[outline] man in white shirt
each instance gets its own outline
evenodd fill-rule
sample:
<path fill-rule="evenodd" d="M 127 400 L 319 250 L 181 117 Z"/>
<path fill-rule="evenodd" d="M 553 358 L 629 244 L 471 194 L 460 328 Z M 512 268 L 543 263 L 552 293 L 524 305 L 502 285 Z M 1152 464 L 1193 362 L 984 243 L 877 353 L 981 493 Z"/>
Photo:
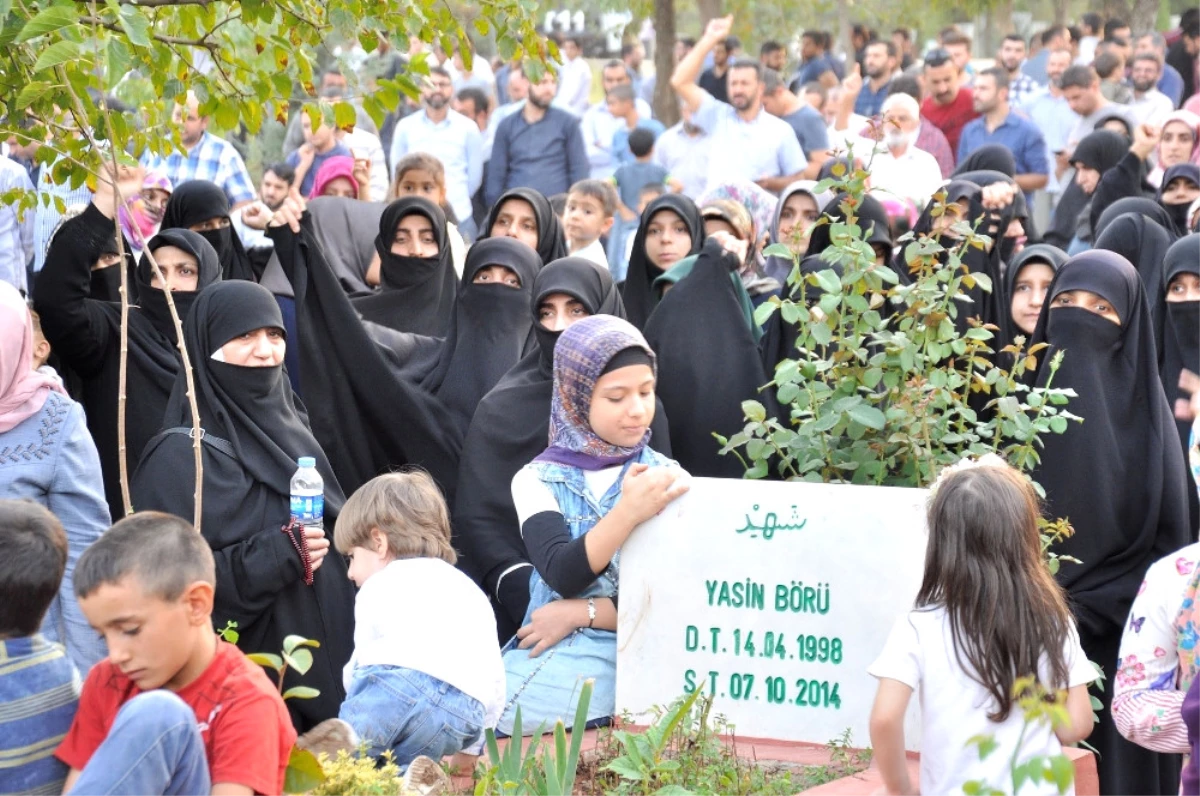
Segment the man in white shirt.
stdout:
<path fill-rule="evenodd" d="M 1133 99 L 1127 104 L 1128 114 L 1138 124 L 1162 125 L 1163 121 L 1174 109 L 1174 105 L 1169 97 L 1156 88 L 1162 72 L 1162 62 L 1156 54 L 1144 52 L 1133 57 L 1130 73 L 1130 81 L 1133 91 Z"/>
<path fill-rule="evenodd" d="M 393 165 L 410 152 L 426 152 L 440 158 L 445 171 L 446 197 L 457 218 L 460 233 L 469 240 L 473 240 L 476 232 L 472 216 L 472 196 L 483 182 L 482 136 L 475 122 L 449 108 L 453 90 L 449 73 L 441 67 L 433 67 L 422 91 L 423 111 L 406 116 L 397 123 L 393 137 L 390 160 Z"/>
<path fill-rule="evenodd" d="M 21 291 L 27 291 L 27 267 L 33 256 L 33 237 L 35 214 L 34 208 L 28 208 L 21 219 L 17 209 L 17 202 L 10 205 L 0 205 L 0 281 L 8 282 Z M 28 173 L 24 167 L 9 157 L 0 155 L 0 193 L 18 190 L 32 192 L 34 187 Z"/>
<path fill-rule="evenodd" d="M 616 85 L 632 83 L 628 71 L 621 61 L 611 60 L 603 67 L 601 75 L 605 98 L 587 110 L 582 117 L 581 128 L 590 167 L 590 179 L 609 179 L 618 165 L 612 151 L 613 136 L 627 122 L 614 116 L 608 111 L 607 94 Z M 638 118 L 652 118 L 652 111 L 648 104 L 639 97 L 635 101 Z"/>
<path fill-rule="evenodd" d="M 764 89 L 761 64 L 756 61 L 740 60 L 733 62 L 726 75 L 730 104 L 720 102 L 695 83 L 707 55 L 717 44 L 727 39 L 732 23 L 732 16 L 710 20 L 696 47 L 681 60 L 671 77 L 671 85 L 691 112 L 693 123 L 711 136 L 713 151 L 719 156 L 710 158 L 706 191 L 727 182 L 742 180 L 752 181 L 768 190 L 779 182 L 787 183 L 800 179 L 807 164 L 794 131 L 788 123 L 766 112 L 762 104 Z"/>
<path fill-rule="evenodd" d="M 912 201 L 916 207 L 922 208 L 942 184 L 941 172 L 935 157 L 915 147 L 915 142 L 920 122 L 920 109 L 915 99 L 906 94 L 898 93 L 888 97 L 882 108 L 884 123 L 884 151 L 877 151 L 870 161 L 869 170 L 870 174 L 869 185 L 872 193 L 885 193 L 891 196 Z"/>
<path fill-rule="evenodd" d="M 583 57 L 579 38 L 574 35 L 563 36 L 559 52 L 565 57 L 559 73 L 559 90 L 557 98 L 557 105 L 581 117 L 589 108 L 589 98 L 592 81 L 591 67 Z"/>

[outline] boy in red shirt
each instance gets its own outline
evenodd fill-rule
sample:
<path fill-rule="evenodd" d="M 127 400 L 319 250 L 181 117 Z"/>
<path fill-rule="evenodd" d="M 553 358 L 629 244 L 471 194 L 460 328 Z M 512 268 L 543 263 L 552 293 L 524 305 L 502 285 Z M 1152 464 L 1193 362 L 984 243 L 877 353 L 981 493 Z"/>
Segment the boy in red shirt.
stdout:
<path fill-rule="evenodd" d="M 296 736 L 283 701 L 263 671 L 231 644 L 217 639 L 211 624 L 215 577 L 212 553 L 204 539 L 185 520 L 159 512 L 140 512 L 117 523 L 81 556 L 75 570 L 75 590 L 85 617 L 107 642 L 110 656 L 93 667 L 86 680 L 75 720 L 56 754 L 70 769 L 65 791 L 80 794 L 281 794 L 286 766 Z"/>

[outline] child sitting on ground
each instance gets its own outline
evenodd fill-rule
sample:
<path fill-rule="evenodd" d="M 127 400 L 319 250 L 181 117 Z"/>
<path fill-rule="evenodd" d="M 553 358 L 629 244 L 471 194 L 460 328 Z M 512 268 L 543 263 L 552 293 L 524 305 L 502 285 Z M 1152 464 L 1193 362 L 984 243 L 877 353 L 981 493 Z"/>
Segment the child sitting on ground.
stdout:
<path fill-rule="evenodd" d="M 590 260 L 603 268 L 608 268 L 608 260 L 600 238 L 609 233 L 613 226 L 617 200 L 615 189 L 607 181 L 588 179 L 577 182 L 568 192 L 563 221 L 570 255 Z"/>
<path fill-rule="evenodd" d="M 418 755 L 438 759 L 467 750 L 477 755 L 485 728 L 494 727 L 503 703 L 505 682 L 494 617 L 488 599 L 473 581 L 453 566 L 457 557 L 451 545 L 448 509 L 435 481 L 423 470 L 380 475 L 359 488 L 344 504 L 335 530 L 334 543 L 338 551 L 350 558 L 348 575 L 360 588 L 355 605 L 354 654 L 345 669 L 346 696 L 338 717 L 351 725 L 373 758 L 390 749 L 398 766 L 407 767 Z"/>
<path fill-rule="evenodd" d="M 1011 763 L 1021 764 L 1032 757 L 1061 755 L 1062 746 L 1088 737 L 1094 724 L 1086 686 L 1097 677 L 1083 650 L 1062 589 L 1055 581 L 1042 557 L 1038 525 L 1041 512 L 1032 483 L 993 454 L 980 461 L 954 466 L 937 481 L 928 511 L 929 532 L 924 578 L 913 610 L 898 618 L 879 657 L 867 670 L 880 681 L 870 720 L 870 733 L 876 761 L 889 794 L 914 794 L 905 761 L 904 716 L 914 689 L 921 688 L 921 793 L 960 793 L 968 781 L 983 781 L 984 789 L 1007 786 Z M 1067 720 L 1055 729 L 1041 722 L 1029 727 L 1013 693 L 1015 680 L 1033 676 L 1046 691 L 1062 700 Z M 997 745 L 986 758 L 970 739 L 987 736 Z"/>
<path fill-rule="evenodd" d="M 158 794 L 282 794 L 284 775 L 296 735 L 284 702 L 264 672 L 233 645 L 217 638 L 211 623 L 215 578 L 214 557 L 205 539 L 186 521 L 160 512 L 139 512 L 119 521 L 81 556 L 74 573 L 75 590 L 87 620 L 107 641 L 110 656 L 93 667 L 84 685 L 78 714 L 56 756 L 70 767 L 66 792 Z"/>
<path fill-rule="evenodd" d="M 48 609 L 58 592 L 68 557 L 67 537 L 59 521 L 46 509 L 28 500 L 0 500 L 0 592 L 5 596 L 0 603 L 0 762 L 0 793 L 61 793 L 68 769 L 53 756 L 54 744 L 67 732 L 79 706 L 79 675 L 62 647 L 47 641 L 38 630 Z"/>

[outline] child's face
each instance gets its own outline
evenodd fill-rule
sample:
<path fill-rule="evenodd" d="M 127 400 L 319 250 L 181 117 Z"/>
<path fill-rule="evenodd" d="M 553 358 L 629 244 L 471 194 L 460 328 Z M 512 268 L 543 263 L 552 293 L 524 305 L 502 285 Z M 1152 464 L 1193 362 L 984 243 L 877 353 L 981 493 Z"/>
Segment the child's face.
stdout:
<path fill-rule="evenodd" d="M 594 197 L 574 193 L 569 195 L 564 214 L 564 225 L 568 240 L 586 245 L 597 239 L 611 228 L 614 217 L 605 214 L 602 203 Z"/>
<path fill-rule="evenodd" d="M 445 201 L 445 192 L 444 185 L 431 173 L 423 169 L 409 169 L 401 176 L 398 187 L 398 196 L 421 196 L 439 205 Z"/>
<path fill-rule="evenodd" d="M 370 541 L 367 546 L 356 546 L 351 548 L 347 555 L 349 560 L 348 575 L 357 587 L 361 587 L 372 576 L 386 567 L 391 562 L 392 558 L 388 551 L 386 539 L 378 529 L 372 529 Z"/>
<path fill-rule="evenodd" d="M 642 440 L 654 417 L 655 411 L 655 376 L 649 365 L 630 365 L 605 374 L 596 381 L 589 410 L 589 425 L 598 436 L 610 444 L 622 447 L 632 447 Z"/>
<path fill-rule="evenodd" d="M 197 655 L 197 629 L 212 636 L 211 622 L 212 586 L 205 583 L 191 584 L 177 600 L 169 601 L 146 593 L 135 576 L 127 576 L 115 583 L 106 583 L 78 602 L 91 627 L 100 633 L 108 647 L 110 662 L 144 691 L 160 688 L 176 691 L 193 681 L 201 674 L 208 661 Z"/>

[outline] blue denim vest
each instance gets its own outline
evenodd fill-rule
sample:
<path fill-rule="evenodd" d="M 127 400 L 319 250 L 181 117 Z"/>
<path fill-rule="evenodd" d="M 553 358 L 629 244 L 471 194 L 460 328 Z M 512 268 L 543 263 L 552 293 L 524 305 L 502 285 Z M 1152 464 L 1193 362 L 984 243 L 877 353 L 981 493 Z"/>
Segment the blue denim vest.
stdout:
<path fill-rule="evenodd" d="M 528 650 L 518 649 L 516 637 L 505 646 L 503 656 L 507 677 L 506 704 L 497 728 L 511 735 L 516 706 L 521 708 L 523 734 L 531 734 L 544 722 L 543 731 L 551 731 L 557 719 L 561 719 L 569 726 L 573 721 L 582 682 L 591 677 L 595 682 L 587 716 L 588 720 L 611 716 L 615 709 L 616 661 L 616 632 L 581 627 L 536 658 L 531 658 Z M 639 455 L 623 466 L 616 480 L 604 495 L 598 498 L 588 490 L 583 472 L 579 468 L 544 462 L 526 464 L 553 493 L 573 538 L 582 536 L 613 508 L 620 497 L 623 478 L 631 464 L 642 463 L 652 466 L 678 466 L 675 462 L 647 447 Z M 579 597 L 614 597 L 618 594 L 619 550 L 610 564 Z M 523 623 L 528 624 L 534 611 L 554 600 L 562 599 L 534 569 L 530 577 L 530 603 Z"/>

